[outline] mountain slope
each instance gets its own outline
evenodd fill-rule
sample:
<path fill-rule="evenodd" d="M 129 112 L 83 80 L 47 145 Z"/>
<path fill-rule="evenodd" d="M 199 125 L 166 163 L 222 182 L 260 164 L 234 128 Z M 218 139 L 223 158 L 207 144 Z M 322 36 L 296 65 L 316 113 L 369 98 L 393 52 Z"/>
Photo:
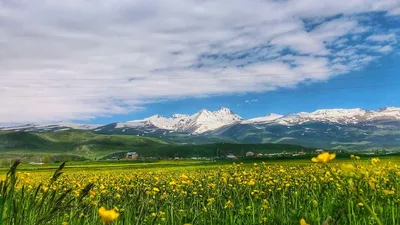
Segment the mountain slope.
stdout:
<path fill-rule="evenodd" d="M 153 138 L 124 135 L 105 135 L 95 134 L 83 131 L 73 130 L 67 130 L 69 131 L 64 131 L 49 133 L 17 132 L 0 132 L 0 152 L 7 153 L 42 153 L 46 152 L 50 153 L 67 154 L 71 154 L 89 157 L 93 157 L 99 155 L 106 155 L 116 151 L 134 151 L 137 149 L 143 149 L 158 148 L 159 146 L 166 145 L 166 142 Z"/>
<path fill-rule="evenodd" d="M 338 148 L 347 149 L 388 148 L 400 148 L 400 122 L 386 121 L 376 121 L 374 122 L 355 124 L 341 124 L 325 122 L 308 122 L 292 125 L 285 125 L 273 123 L 265 124 L 237 124 L 222 128 L 212 132 L 209 134 L 229 138 L 244 143 L 274 143 L 297 144 L 309 147 Z"/>

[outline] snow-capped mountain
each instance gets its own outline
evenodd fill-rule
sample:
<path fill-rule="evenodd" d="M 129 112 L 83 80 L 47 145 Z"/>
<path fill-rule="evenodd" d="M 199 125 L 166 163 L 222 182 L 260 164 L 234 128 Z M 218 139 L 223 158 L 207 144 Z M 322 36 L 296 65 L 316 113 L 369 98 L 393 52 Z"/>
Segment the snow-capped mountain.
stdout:
<path fill-rule="evenodd" d="M 138 128 L 143 127 L 141 128 L 148 127 L 153 127 L 168 130 L 174 130 L 176 125 L 180 120 L 181 119 L 180 117 L 176 117 L 166 118 L 160 115 L 155 115 L 150 117 L 149 117 L 142 120 L 136 120 L 118 123 L 117 123 L 115 128 Z"/>
<path fill-rule="evenodd" d="M 0 126 L 0 130 L 7 131 L 17 131 L 36 132 L 40 132 L 57 131 L 68 130 L 72 129 L 83 130 L 92 130 L 97 128 L 98 127 L 102 126 L 103 125 L 83 124 L 73 123 L 63 122 L 59 122 L 61 123 L 49 124 L 29 124 L 18 126 L 5 127 L 1 128 Z"/>
<path fill-rule="evenodd" d="M 177 122 L 176 129 L 177 131 L 181 131 L 196 134 L 203 133 L 217 129 L 224 126 L 240 122 L 244 119 L 234 113 L 229 109 L 223 107 L 216 111 L 212 112 L 204 109 L 197 113 L 191 116 L 186 118 L 178 123 Z"/>
<path fill-rule="evenodd" d="M 304 112 L 286 115 L 275 120 L 270 121 L 270 123 L 276 123 L 284 125 L 289 125 L 302 124 L 308 122 L 322 122 L 342 124 L 355 124 L 369 122 L 379 120 L 400 120 L 400 108 L 391 107 L 388 107 L 377 110 L 366 110 L 358 108 L 352 109 L 321 109 L 310 113 Z"/>
<path fill-rule="evenodd" d="M 200 134 L 209 132 L 232 125 L 239 124 L 255 125 L 270 124 L 274 124 L 286 126 L 290 126 L 304 124 L 314 122 L 345 125 L 347 124 L 372 123 L 376 121 L 400 121 L 400 108 L 392 107 L 387 107 L 376 110 L 366 110 L 358 108 L 352 109 L 320 109 L 313 112 L 304 112 L 282 115 L 272 113 L 266 116 L 245 120 L 227 108 L 222 107 L 216 111 L 211 111 L 204 109 L 192 115 L 179 114 L 175 114 L 168 118 L 159 115 L 155 115 L 144 119 L 121 122 L 105 125 L 94 125 L 70 123 L 42 124 L 29 124 L 21 126 L 17 126 L 0 128 L 0 130 L 11 131 L 32 131 L 39 132 L 58 131 L 71 129 L 90 130 L 95 132 L 118 133 L 137 134 L 136 130 L 140 133 L 149 133 L 157 131 L 166 132 L 177 132 L 193 134 Z"/>
<path fill-rule="evenodd" d="M 175 114 L 168 118 L 158 115 L 153 116 L 142 120 L 137 120 L 120 123 L 116 124 L 115 128 L 157 128 L 165 130 L 176 131 L 197 134 L 206 132 L 214 130 L 223 126 L 244 120 L 239 116 L 235 114 L 230 110 L 222 107 L 219 110 L 212 112 L 204 109 L 190 116 L 183 114 Z"/>

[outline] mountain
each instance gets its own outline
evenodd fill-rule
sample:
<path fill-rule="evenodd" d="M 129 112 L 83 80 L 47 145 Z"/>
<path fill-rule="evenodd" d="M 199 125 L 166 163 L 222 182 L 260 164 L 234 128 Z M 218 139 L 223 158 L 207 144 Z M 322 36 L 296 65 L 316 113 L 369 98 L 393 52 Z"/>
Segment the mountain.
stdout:
<path fill-rule="evenodd" d="M 116 127 L 114 128 L 144 128 L 148 127 L 148 128 L 152 127 L 160 129 L 169 130 L 174 130 L 176 125 L 180 120 L 182 118 L 187 118 L 183 116 L 181 117 L 176 117 L 166 118 L 162 116 L 158 115 L 155 115 L 148 118 L 146 118 L 142 120 L 136 120 L 119 123 L 116 123 Z"/>
<path fill-rule="evenodd" d="M 61 123 L 51 124 L 29 124 L 18 126 L 4 127 L 0 127 L 0 130 L 5 131 L 20 131 L 41 132 L 60 131 L 73 129 L 82 130 L 92 130 L 98 127 L 103 126 L 101 125 L 83 124 L 73 123 L 63 122 L 59 122 Z"/>
<path fill-rule="evenodd" d="M 126 152 L 136 151 L 140 156 L 153 157 L 201 157 L 224 156 L 231 153 L 238 155 L 242 155 L 247 151 L 253 151 L 259 153 L 273 153 L 285 151 L 290 152 L 297 152 L 301 150 L 311 150 L 304 147 L 296 145 L 274 144 L 247 144 L 217 143 L 198 145 L 187 145 L 167 143 L 159 139 L 144 137 L 138 137 L 130 135 L 111 135 L 95 134 L 90 132 L 78 130 L 66 130 L 68 131 L 50 132 L 44 133 L 28 132 L 0 131 L 0 158 L 10 156 L 21 156 L 32 157 L 45 154 L 50 154 L 54 156 L 77 156 L 85 158 L 110 158 L 111 156 L 124 157 Z"/>
<path fill-rule="evenodd" d="M 229 109 L 222 107 L 218 110 L 212 112 L 204 109 L 192 115 L 179 114 L 175 114 L 168 118 L 158 115 L 153 116 L 140 120 L 136 120 L 112 124 L 96 128 L 94 131 L 101 133 L 110 133 L 110 131 L 114 132 L 127 133 L 139 135 L 151 133 L 160 133 L 164 134 L 171 133 L 182 133 L 199 134 L 211 131 L 227 125 L 229 125 L 243 121 L 242 118 L 234 113 Z"/>
<path fill-rule="evenodd" d="M 169 143 L 199 144 L 212 143 L 276 143 L 297 144 L 309 147 L 344 148 L 399 147 L 400 143 L 400 108 L 388 107 L 376 110 L 367 110 L 358 108 L 352 109 L 320 109 L 313 112 L 301 112 L 284 115 L 272 114 L 262 117 L 245 120 L 227 108 L 223 107 L 216 111 L 209 111 L 204 109 L 192 115 L 175 114 L 168 118 L 160 115 L 156 115 L 140 120 L 113 123 L 104 125 L 90 125 L 67 123 L 61 123 L 50 125 L 31 124 L 20 126 L 0 128 L 0 130 L 13 131 L 24 131 L 47 132 L 75 129 L 84 130 L 99 134 L 121 134 L 159 138 Z"/>
<path fill-rule="evenodd" d="M 364 110 L 359 108 L 353 109 L 323 109 L 319 110 L 309 113 L 303 112 L 294 114 L 290 114 L 276 119 L 270 122 L 287 125 L 293 125 L 300 124 L 308 122 L 324 122 L 342 124 L 356 124 L 360 123 L 371 122 L 379 120 L 389 120 L 400 121 L 400 108 L 391 107 L 387 107 L 377 110 Z"/>
<path fill-rule="evenodd" d="M 400 108 L 387 107 L 377 110 L 349 109 L 322 109 L 310 113 L 302 112 L 283 116 L 277 115 L 272 115 L 265 117 L 248 120 L 238 124 L 234 124 L 217 129 L 209 133 L 209 135 L 216 135 L 220 137 L 230 138 L 241 143 L 275 143 L 300 144 L 304 146 L 313 147 L 352 149 L 383 148 L 400 148 Z"/>
<path fill-rule="evenodd" d="M 216 111 L 212 112 L 204 109 L 197 113 L 191 116 L 185 118 L 178 123 L 176 125 L 175 129 L 178 131 L 190 133 L 195 134 L 199 134 L 214 130 L 224 126 L 236 123 L 243 121 L 243 119 L 239 116 L 234 113 L 229 109 L 223 107 Z"/>

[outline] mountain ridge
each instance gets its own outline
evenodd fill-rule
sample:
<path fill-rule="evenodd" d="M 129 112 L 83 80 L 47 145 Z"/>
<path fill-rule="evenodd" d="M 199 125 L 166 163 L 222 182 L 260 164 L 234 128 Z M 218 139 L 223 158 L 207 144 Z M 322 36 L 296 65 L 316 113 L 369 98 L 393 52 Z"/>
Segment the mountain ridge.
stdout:
<path fill-rule="evenodd" d="M 386 107 L 375 110 L 367 110 L 359 108 L 353 108 L 347 109 L 343 108 L 323 109 L 319 109 L 312 112 L 300 112 L 283 115 L 271 113 L 266 116 L 248 119 L 244 119 L 228 108 L 222 107 L 219 110 L 211 111 L 203 109 L 193 115 L 179 114 L 174 114 L 168 118 L 158 114 L 143 119 L 102 125 L 81 124 L 62 122 L 54 124 L 29 124 L 18 126 L 4 127 L 0 127 L 0 130 L 7 131 L 39 131 L 44 132 L 55 131 L 59 131 L 71 129 L 99 131 L 103 127 L 115 126 L 113 128 L 122 130 L 136 128 L 145 129 L 150 131 L 159 130 L 163 130 L 173 132 L 180 132 L 194 134 L 201 134 L 214 131 L 223 127 L 236 124 L 277 124 L 291 126 L 311 122 L 315 122 L 343 124 L 355 124 L 366 123 L 379 120 L 400 121 L 400 108 L 394 107 Z"/>

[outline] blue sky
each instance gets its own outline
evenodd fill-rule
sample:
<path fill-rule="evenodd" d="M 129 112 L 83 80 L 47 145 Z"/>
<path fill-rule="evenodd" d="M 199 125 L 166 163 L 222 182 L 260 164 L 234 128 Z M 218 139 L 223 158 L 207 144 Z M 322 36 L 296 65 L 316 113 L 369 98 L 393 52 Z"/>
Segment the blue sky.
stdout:
<path fill-rule="evenodd" d="M 241 0 L 198 1 L 194 0 L 116 1 L 101 0 L 94 2 L 77 0 L 49 2 L 42 0 L 27 1 L 0 1 L 0 125 L 28 123 L 46 123 L 62 121 L 74 121 L 88 123 L 106 123 L 144 118 L 156 114 L 168 116 L 174 113 L 192 114 L 203 108 L 215 110 L 222 106 L 227 107 L 245 118 L 259 117 L 273 112 L 282 114 L 326 108 L 356 108 L 375 109 L 386 106 L 400 106 L 399 94 L 400 84 L 400 7 L 399 0 L 348 0 L 344 1 L 324 0 L 245 1 Z"/>
<path fill-rule="evenodd" d="M 217 110 L 221 107 L 227 107 L 246 119 L 264 116 L 270 113 L 286 114 L 300 112 L 300 111 L 309 112 L 319 109 L 330 108 L 361 108 L 370 110 L 374 110 L 388 106 L 393 106 L 400 107 L 400 56 L 395 54 L 386 57 L 363 70 L 358 72 L 354 72 L 323 82 L 306 85 L 292 89 L 283 89 L 271 92 L 242 94 L 196 98 L 189 98 L 181 100 L 172 101 L 165 101 L 148 105 L 143 109 L 132 114 L 122 115 L 117 115 L 112 118 L 100 118 L 94 121 L 94 123 L 106 123 L 118 121 L 126 121 L 134 119 L 140 119 L 148 117 L 152 115 L 159 114 L 168 117 L 175 113 L 191 114 L 195 113 L 204 108 L 210 110 Z"/>

